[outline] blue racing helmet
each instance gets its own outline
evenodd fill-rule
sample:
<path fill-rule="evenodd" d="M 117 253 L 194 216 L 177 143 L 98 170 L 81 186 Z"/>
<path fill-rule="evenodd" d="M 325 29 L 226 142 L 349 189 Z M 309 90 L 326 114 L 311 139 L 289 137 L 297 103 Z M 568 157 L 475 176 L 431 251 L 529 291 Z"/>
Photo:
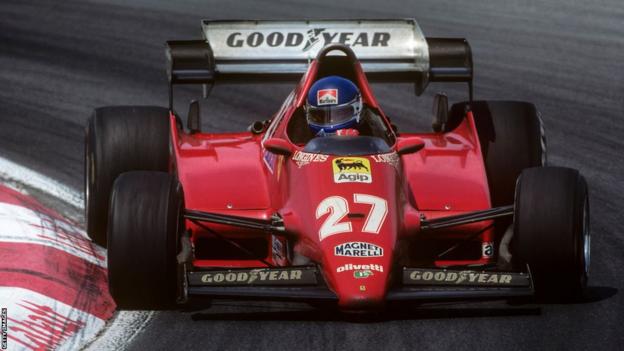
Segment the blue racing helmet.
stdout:
<path fill-rule="evenodd" d="M 318 80 L 311 87 L 308 93 L 305 109 L 307 121 L 312 131 L 317 135 L 335 134 L 337 130 L 347 128 L 353 128 L 359 121 L 362 108 L 361 96 L 359 90 L 355 84 L 349 80 L 338 76 L 329 76 Z"/>

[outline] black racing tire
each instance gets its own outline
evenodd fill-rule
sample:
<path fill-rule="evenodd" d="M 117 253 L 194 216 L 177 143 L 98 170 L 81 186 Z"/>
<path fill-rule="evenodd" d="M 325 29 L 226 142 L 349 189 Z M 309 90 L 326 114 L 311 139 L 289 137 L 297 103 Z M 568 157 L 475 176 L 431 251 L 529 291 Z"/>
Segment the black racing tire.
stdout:
<path fill-rule="evenodd" d="M 511 242 L 512 260 L 518 268 L 527 264 L 534 279 L 536 295 L 543 298 L 565 301 L 582 299 L 587 287 L 590 259 L 590 244 L 588 188 L 585 179 L 576 170 L 560 167 L 541 167 L 524 170 L 518 180 L 516 190 L 514 221 L 514 234 Z"/>
<path fill-rule="evenodd" d="M 515 183 L 522 170 L 526 168 L 544 166 L 546 162 L 546 142 L 540 114 L 534 105 L 528 102 L 512 101 L 476 101 L 472 102 L 463 102 L 452 105 L 449 115 L 449 120 L 446 127 L 447 132 L 456 128 L 465 117 L 467 108 L 472 110 L 484 160 L 489 185 L 492 207 L 511 205 L 514 201 Z"/>
<path fill-rule="evenodd" d="M 84 157 L 85 217 L 87 232 L 91 239 L 102 246 L 106 245 L 108 209 L 111 188 L 117 176 L 124 172 L 137 170 L 156 171 L 168 172 L 169 160 L 169 112 L 167 108 L 146 106 L 112 106 L 95 109 L 88 122 L 85 132 L 85 153 Z"/>
<path fill-rule="evenodd" d="M 120 309 L 158 309 L 171 307 L 175 304 L 179 288 L 178 269 L 176 256 L 180 249 L 180 234 L 183 229 L 183 194 L 180 183 L 172 176 L 163 172 L 135 171 L 121 174 L 114 183 L 111 196 L 108 232 L 108 272 L 110 293 Z"/>

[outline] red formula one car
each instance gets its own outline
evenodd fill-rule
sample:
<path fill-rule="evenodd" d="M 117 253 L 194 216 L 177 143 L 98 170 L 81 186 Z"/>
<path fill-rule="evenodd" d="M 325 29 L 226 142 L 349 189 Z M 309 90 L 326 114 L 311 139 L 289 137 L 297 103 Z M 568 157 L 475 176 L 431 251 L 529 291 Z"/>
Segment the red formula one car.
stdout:
<path fill-rule="evenodd" d="M 585 180 L 576 170 L 545 166 L 545 141 L 540 117 L 532 103 L 472 100 L 472 53 L 465 39 L 425 38 L 415 20 L 363 20 L 351 21 L 203 21 L 204 40 L 168 42 L 170 107 L 98 107 L 89 121 L 86 134 L 85 180 L 86 222 L 91 239 L 108 247 L 110 291 L 121 308 L 154 308 L 184 301 L 190 296 L 336 303 L 341 310 L 356 311 L 378 309 L 390 302 L 511 298 L 537 295 L 568 299 L 581 296 L 587 284 L 590 251 L 588 194 Z M 201 132 L 198 102 L 190 104 L 186 127 L 173 109 L 173 87 L 179 84 L 211 85 L 217 82 L 265 82 L 278 80 L 299 82 L 276 113 L 266 122 L 256 122 L 246 132 L 217 134 Z M 431 82 L 463 82 L 469 87 L 469 100 L 449 107 L 445 95 L 436 95 L 433 129 L 430 133 L 401 133 L 390 123 L 369 86 L 369 81 L 413 82 L 418 94 Z M 355 133 L 317 133 L 310 128 L 309 93 L 315 83 L 330 76 L 352 81 L 361 102 L 357 107 L 359 119 Z M 319 105 L 339 101 L 338 90 L 316 91 Z"/>

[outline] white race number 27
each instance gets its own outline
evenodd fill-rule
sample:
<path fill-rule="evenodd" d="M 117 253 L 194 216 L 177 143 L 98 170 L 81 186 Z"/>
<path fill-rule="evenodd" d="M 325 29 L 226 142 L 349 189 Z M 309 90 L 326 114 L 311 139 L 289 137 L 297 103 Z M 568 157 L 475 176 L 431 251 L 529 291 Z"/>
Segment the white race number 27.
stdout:
<path fill-rule="evenodd" d="M 352 225 L 350 221 L 341 222 L 345 216 L 349 213 L 349 203 L 345 198 L 338 196 L 330 196 L 321 201 L 316 210 L 316 220 L 329 213 L 319 230 L 319 236 L 321 241 L 329 236 L 341 233 L 352 232 Z M 376 196 L 364 194 L 353 194 L 353 203 L 372 205 L 363 227 L 362 232 L 374 234 L 378 234 L 385 219 L 388 211 L 387 200 Z"/>

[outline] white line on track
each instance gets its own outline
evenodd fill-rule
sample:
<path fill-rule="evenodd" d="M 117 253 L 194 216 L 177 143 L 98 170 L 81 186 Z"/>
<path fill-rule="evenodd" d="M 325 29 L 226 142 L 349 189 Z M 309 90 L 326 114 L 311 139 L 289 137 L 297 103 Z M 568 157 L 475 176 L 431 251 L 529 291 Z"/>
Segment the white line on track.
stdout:
<path fill-rule="evenodd" d="M 83 196 L 81 192 L 33 170 L 0 156 L 0 180 L 24 185 L 42 192 L 53 197 L 58 200 L 67 204 L 80 211 L 84 208 Z M 154 313 L 153 311 L 119 311 L 114 317 L 107 327 L 99 335 L 96 340 L 84 340 L 84 342 L 91 342 L 83 349 L 88 350 L 122 350 L 126 348 L 134 338 L 149 322 Z"/>
<path fill-rule="evenodd" d="M 110 323 L 98 337 L 93 342 L 82 349 L 84 351 L 102 351 L 125 350 L 136 336 L 150 321 L 154 313 L 153 311 L 121 311 L 116 314 Z"/>
<path fill-rule="evenodd" d="M 0 156 L 0 178 L 13 182 L 20 183 L 45 193 L 70 205 L 75 208 L 79 209 L 83 209 L 83 198 L 82 193 L 75 190 L 51 178 L 30 169 Z"/>

